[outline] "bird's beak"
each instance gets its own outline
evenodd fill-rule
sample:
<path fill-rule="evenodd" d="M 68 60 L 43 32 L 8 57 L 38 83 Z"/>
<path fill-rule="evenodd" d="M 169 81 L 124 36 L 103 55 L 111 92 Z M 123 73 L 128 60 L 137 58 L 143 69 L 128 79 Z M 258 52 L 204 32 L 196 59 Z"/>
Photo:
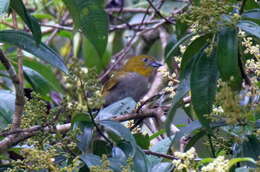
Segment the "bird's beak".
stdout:
<path fill-rule="evenodd" d="M 149 65 L 153 67 L 157 68 L 161 66 L 162 66 L 162 64 L 156 61 L 152 61 L 152 63 L 151 61 Z"/>

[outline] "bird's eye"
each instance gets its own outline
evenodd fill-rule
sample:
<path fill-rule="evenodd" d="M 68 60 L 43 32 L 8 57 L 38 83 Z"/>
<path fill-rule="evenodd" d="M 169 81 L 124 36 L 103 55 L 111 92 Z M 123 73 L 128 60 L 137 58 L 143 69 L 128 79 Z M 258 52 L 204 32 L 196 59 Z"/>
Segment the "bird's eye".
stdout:
<path fill-rule="evenodd" d="M 144 58 L 143 60 L 144 62 L 148 62 L 148 58 Z"/>

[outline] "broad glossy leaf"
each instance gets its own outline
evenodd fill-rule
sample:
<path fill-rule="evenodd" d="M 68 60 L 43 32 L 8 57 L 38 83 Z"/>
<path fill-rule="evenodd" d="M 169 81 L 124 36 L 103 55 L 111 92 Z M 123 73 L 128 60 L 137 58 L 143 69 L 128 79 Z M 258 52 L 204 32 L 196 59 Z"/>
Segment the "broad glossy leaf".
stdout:
<path fill-rule="evenodd" d="M 246 141 L 241 144 L 240 145 L 242 150 L 241 155 L 241 157 L 249 157 L 254 159 L 255 160 L 260 160 L 259 158 L 260 154 L 260 142 L 257 137 L 253 136 L 248 136 L 248 141 Z"/>
<path fill-rule="evenodd" d="M 207 35 L 200 36 L 191 43 L 186 49 L 183 55 L 181 63 L 180 79 L 184 78 L 187 74 L 191 72 L 192 67 L 193 63 L 200 54 L 201 52 L 205 47 L 208 43 L 208 39 L 210 39 L 212 35 L 213 34 L 205 34 Z"/>
<path fill-rule="evenodd" d="M 80 159 L 84 161 L 84 162 L 88 167 L 95 166 L 100 166 L 101 164 L 101 158 L 98 156 L 93 154 L 88 153 L 80 155 Z"/>
<path fill-rule="evenodd" d="M 37 43 L 38 45 L 41 41 L 41 29 L 39 24 L 37 20 L 32 16 L 28 13 L 24 5 L 22 0 L 11 0 L 10 7 L 15 10 L 18 15 L 19 15 L 29 28 L 31 31 L 35 40 Z"/>
<path fill-rule="evenodd" d="M 105 129 L 110 131 L 117 135 L 118 136 L 119 136 L 123 139 L 131 143 L 132 147 L 133 147 L 133 151 L 135 151 L 136 145 L 135 139 L 128 128 L 125 127 L 121 124 L 119 122 L 107 120 L 103 120 L 101 121 L 97 121 L 97 123 L 103 126 L 104 126 Z"/>
<path fill-rule="evenodd" d="M 244 167 L 237 168 L 236 167 L 235 172 L 251 172 L 255 170 L 252 168 L 250 168 L 246 166 Z"/>
<path fill-rule="evenodd" d="M 260 5 L 256 2 L 254 1 L 256 0 L 247 0 L 245 1 L 244 10 L 249 10 L 257 8 L 260 8 Z"/>
<path fill-rule="evenodd" d="M 192 2 L 195 6 L 199 6 L 200 4 L 200 0 L 193 0 Z"/>
<path fill-rule="evenodd" d="M 169 16 L 173 14 L 171 13 L 175 10 L 181 10 L 186 7 L 188 3 L 184 1 L 179 1 L 165 0 L 160 9 L 161 13 L 165 16 Z M 146 1 L 139 1 L 141 3 Z M 152 2 L 156 4 L 156 1 Z"/>
<path fill-rule="evenodd" d="M 35 60 L 37 59 L 25 58 L 24 61 L 24 65 L 36 71 L 44 77 L 55 90 L 61 92 L 63 91 L 59 82 L 56 77 L 56 76 L 52 70 L 50 65 L 46 64 L 43 64 L 37 61 Z"/>
<path fill-rule="evenodd" d="M 238 59 L 238 42 L 237 33 L 236 29 L 230 28 L 225 28 L 218 33 L 217 52 L 217 58 L 218 68 L 222 79 L 225 81 L 229 82 L 231 87 L 236 90 L 239 90 L 241 87 L 242 80 Z"/>
<path fill-rule="evenodd" d="M 84 113 L 78 113 L 74 115 L 73 116 L 71 122 L 73 124 L 80 122 L 92 123 L 91 122 L 91 120 L 88 114 Z"/>
<path fill-rule="evenodd" d="M 97 51 L 97 52 L 101 58 L 102 57 L 105 51 L 107 43 L 108 33 L 108 17 L 103 8 L 103 4 L 104 4 L 103 0 L 95 0 L 97 1 L 89 0 L 63 0 L 63 1 L 69 10 L 76 25 L 82 30 L 84 34 L 93 45 Z"/>
<path fill-rule="evenodd" d="M 146 172 L 150 171 L 148 169 L 148 161 L 146 157 L 146 156 L 142 150 L 138 145 L 136 148 L 136 152 L 134 157 L 133 160 L 133 168 L 135 172 Z"/>
<path fill-rule="evenodd" d="M 254 159 L 250 158 L 235 158 L 231 159 L 228 163 L 228 167 L 229 169 L 236 165 L 237 163 L 246 162 L 250 162 L 254 164 L 256 164 L 256 161 Z"/>
<path fill-rule="evenodd" d="M 189 26 L 185 23 L 184 23 L 179 19 L 177 19 L 176 22 L 176 32 L 178 40 L 180 40 L 184 35 L 184 33 L 185 35 Z"/>
<path fill-rule="evenodd" d="M 168 162 L 161 162 L 163 163 L 159 163 L 153 166 L 151 170 L 151 172 L 171 172 L 173 168 L 173 164 Z"/>
<path fill-rule="evenodd" d="M 27 33 L 20 31 L 8 30 L 4 30 L 6 31 L 0 31 L 0 42 L 9 44 L 14 45 L 32 54 L 50 64 L 55 67 L 59 68 L 60 69 L 64 72 L 66 73 L 68 72 L 67 67 L 66 67 L 58 53 L 53 50 L 46 45 L 42 43 L 41 42 L 38 46 L 36 43 L 32 37 L 32 36 Z"/>
<path fill-rule="evenodd" d="M 160 153 L 164 154 L 168 154 L 167 153 L 172 143 L 172 138 L 173 140 L 175 136 L 171 136 L 171 137 L 166 138 L 158 142 L 150 148 L 151 151 Z M 163 159 L 163 158 L 152 155 L 147 155 L 147 159 L 148 159 L 150 164 L 152 165 L 160 163 Z"/>
<path fill-rule="evenodd" d="M 188 126 L 180 128 L 180 132 L 177 132 L 173 140 L 172 145 L 173 150 L 179 151 L 180 145 L 180 139 L 184 136 L 188 137 L 189 136 L 196 130 L 200 129 L 201 127 L 202 129 L 202 126 L 198 120 L 194 121 L 192 121 Z"/>
<path fill-rule="evenodd" d="M 78 141 L 77 145 L 81 152 L 84 153 L 90 153 L 90 147 L 92 140 L 93 133 L 93 129 L 88 127 L 85 127 L 82 134 L 81 134 L 77 137 Z"/>
<path fill-rule="evenodd" d="M 135 133 L 137 134 L 133 134 L 133 135 L 135 138 L 137 145 L 138 145 L 143 149 L 149 149 L 150 143 L 149 135 L 147 134 L 139 133 Z"/>
<path fill-rule="evenodd" d="M 8 12 L 9 4 L 10 4 L 10 0 L 0 0 L 0 16 L 7 12 Z"/>
<path fill-rule="evenodd" d="M 254 9 L 243 13 L 241 16 L 243 20 L 250 20 L 258 24 L 259 26 L 260 22 L 260 9 Z"/>
<path fill-rule="evenodd" d="M 260 25 L 257 24 L 251 21 L 243 20 L 241 20 L 237 25 L 238 27 L 249 34 L 258 37 L 256 38 L 260 38 Z"/>
<path fill-rule="evenodd" d="M 121 148 L 117 147 L 113 147 L 112 149 L 112 153 L 111 153 L 113 158 L 115 158 L 122 161 L 126 161 L 127 159 L 126 155 Z"/>
<path fill-rule="evenodd" d="M 103 63 L 103 59 L 106 59 L 108 55 L 106 52 L 100 58 L 100 56 L 93 45 L 92 44 L 87 38 L 84 38 L 83 41 L 83 45 L 82 43 L 83 49 L 83 54 L 86 66 L 90 68 L 95 68 L 99 74 L 105 67 L 107 65 Z"/>
<path fill-rule="evenodd" d="M 202 52 L 201 55 L 196 61 L 192 68 L 191 78 L 190 82 L 191 92 L 192 104 L 197 116 L 200 121 L 204 126 L 205 127 L 209 128 L 209 120 L 203 115 L 210 114 L 212 110 L 212 105 L 214 101 L 216 92 L 217 83 L 218 75 L 217 62 L 215 52 L 213 52 L 213 54 L 209 56 L 204 52 Z"/>
<path fill-rule="evenodd" d="M 149 139 L 150 141 L 165 133 L 166 132 L 165 129 L 160 129 L 162 130 L 159 130 L 151 135 L 150 137 L 149 135 Z"/>
<path fill-rule="evenodd" d="M 112 119 L 110 118 L 114 117 L 128 113 L 132 112 L 135 108 L 136 107 L 136 103 L 134 99 L 130 97 L 127 97 L 114 103 L 108 106 L 101 110 L 100 111 L 97 116 L 96 119 L 101 120 Z"/>
<path fill-rule="evenodd" d="M 54 90 L 54 89 L 50 83 L 40 74 L 36 71 L 30 68 L 24 66 L 23 68 L 26 80 L 28 81 L 33 88 L 35 92 L 36 92 L 42 95 L 42 96 L 46 96 L 48 94 L 52 91 Z"/>
<path fill-rule="evenodd" d="M 179 46 L 184 43 L 184 42 L 188 40 L 193 36 L 196 34 L 193 33 L 189 33 L 191 34 L 188 34 L 180 39 L 176 44 L 174 44 L 165 56 L 165 60 L 167 64 L 170 67 L 168 68 L 172 68 L 172 57 L 176 55 L 177 54 L 179 50 Z"/>
<path fill-rule="evenodd" d="M 94 140 L 92 144 L 92 149 L 94 154 L 100 156 L 102 156 L 104 154 L 111 154 L 112 149 L 111 145 L 107 142 L 103 140 Z"/>
<path fill-rule="evenodd" d="M 199 128 L 199 129 L 195 131 L 195 133 L 188 142 L 185 146 L 185 151 L 189 150 L 191 147 L 195 147 L 194 146 L 197 142 L 198 141 L 204 136 L 208 133 L 204 130 L 206 129 Z"/>
<path fill-rule="evenodd" d="M 127 163 L 120 160 L 116 158 L 111 157 L 113 158 L 108 158 L 109 162 L 109 166 L 113 171 L 114 172 L 122 172 L 123 165 L 124 167 Z"/>
<path fill-rule="evenodd" d="M 0 129 L 4 129 L 9 124 L 12 122 L 12 116 L 14 112 L 15 108 L 15 96 L 13 92 L 4 90 L 0 90 Z"/>
<path fill-rule="evenodd" d="M 127 157 L 134 157 L 135 153 L 135 148 L 133 148 L 132 144 L 130 142 L 122 140 L 123 141 L 119 141 L 117 144 L 118 147 L 124 152 Z"/>
<path fill-rule="evenodd" d="M 113 147 L 112 151 L 111 155 L 112 153 L 112 157 L 110 158 L 109 159 L 110 163 L 110 167 L 116 172 L 120 172 L 122 171 L 122 167 L 126 165 L 127 165 L 127 158 L 124 152 L 118 147 Z"/>

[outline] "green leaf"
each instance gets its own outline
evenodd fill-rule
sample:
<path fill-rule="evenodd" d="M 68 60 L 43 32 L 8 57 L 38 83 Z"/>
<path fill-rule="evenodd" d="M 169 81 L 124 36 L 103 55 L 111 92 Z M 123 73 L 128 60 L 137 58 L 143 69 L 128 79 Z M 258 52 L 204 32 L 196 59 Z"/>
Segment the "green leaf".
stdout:
<path fill-rule="evenodd" d="M 8 12 L 10 1 L 11 0 L 0 0 L 0 16 L 7 12 Z"/>
<path fill-rule="evenodd" d="M 99 73 L 106 67 L 107 63 L 105 61 L 106 59 L 110 59 L 110 57 L 106 50 L 105 53 L 100 58 L 100 56 L 95 48 L 91 42 L 86 38 L 84 38 L 83 41 L 83 54 L 86 66 L 90 68 L 96 68 L 97 72 Z"/>
<path fill-rule="evenodd" d="M 243 20 L 249 20 L 254 22 L 258 24 L 259 26 L 260 22 L 260 9 L 254 9 L 243 13 L 241 16 Z"/>
<path fill-rule="evenodd" d="M 179 47 L 180 45 L 184 43 L 184 42 L 188 40 L 193 36 L 195 35 L 195 33 L 191 33 L 189 34 L 188 34 L 180 39 L 176 44 L 174 44 L 165 56 L 165 60 L 169 68 L 172 68 L 172 57 L 176 55 L 177 53 L 178 55 Z"/>
<path fill-rule="evenodd" d="M 78 141 L 77 145 L 79 149 L 82 153 L 89 153 L 90 151 L 90 147 L 92 140 L 93 132 L 93 128 L 87 127 L 85 127 L 82 134 L 77 137 Z"/>
<path fill-rule="evenodd" d="M 236 29 L 230 28 L 225 28 L 218 33 L 217 50 L 217 58 L 218 68 L 222 79 L 225 81 L 229 82 L 231 87 L 236 90 L 239 90 L 241 87 L 242 80 L 238 59 L 238 42 L 237 33 Z"/>
<path fill-rule="evenodd" d="M 139 146 L 136 146 L 136 152 L 134 157 L 133 160 L 134 164 L 133 162 L 133 170 L 136 172 L 148 172 L 148 162 L 146 158 L 146 156 L 142 150 Z"/>
<path fill-rule="evenodd" d="M 111 145 L 107 142 L 103 140 L 94 140 L 92 144 L 92 149 L 94 154 L 100 156 L 102 156 L 104 154 L 111 154 L 111 149 L 112 149 Z"/>
<path fill-rule="evenodd" d="M 176 133 L 176 134 L 173 140 L 172 145 L 173 150 L 179 150 L 180 146 L 180 141 L 183 136 L 187 137 L 189 136 L 195 131 L 201 128 L 202 128 L 201 124 L 197 119 L 196 121 L 192 121 L 188 126 L 180 128 L 180 131 Z"/>
<path fill-rule="evenodd" d="M 256 38 L 260 38 L 260 26 L 257 24 L 251 21 L 241 20 L 237 25 L 238 27 L 249 34 L 258 37 Z"/>
<path fill-rule="evenodd" d="M 103 126 L 104 126 L 105 129 L 110 131 L 117 135 L 118 136 L 119 136 L 123 139 L 131 143 L 134 152 L 136 148 L 136 144 L 135 139 L 128 128 L 125 127 L 121 124 L 119 122 L 107 120 L 103 120 L 101 121 L 97 121 L 97 123 Z"/>
<path fill-rule="evenodd" d="M 109 158 L 111 168 L 116 172 L 121 172 L 124 165 L 125 166 L 127 163 L 127 158 L 125 154 L 122 149 L 121 149 L 118 147 L 113 147 L 112 150 L 112 158 Z"/>
<path fill-rule="evenodd" d="M 114 117 L 128 113 L 132 112 L 135 108 L 137 103 L 136 103 L 134 99 L 130 97 L 127 97 L 114 103 L 110 105 L 99 111 L 98 115 L 97 115 L 96 119 L 100 120 L 111 119 L 113 117 Z"/>
<path fill-rule="evenodd" d="M 174 140 L 174 136 L 173 136 L 166 138 L 158 142 L 150 148 L 151 151 L 160 153 L 164 154 L 168 154 L 167 153 L 171 145 L 172 141 L 173 138 Z M 158 157 L 153 155 L 147 155 L 147 159 L 148 159 L 150 164 L 156 164 L 160 163 L 163 159 L 162 157 Z"/>
<path fill-rule="evenodd" d="M 136 141 L 137 145 L 138 145 L 143 149 L 149 149 L 150 144 L 149 135 L 147 134 L 137 133 L 133 135 Z"/>
<path fill-rule="evenodd" d="M 210 114 L 212 110 L 212 105 L 214 101 L 215 97 L 217 84 L 218 74 L 217 64 L 215 52 L 211 53 L 213 54 L 209 56 L 204 52 L 202 52 L 200 57 L 199 57 L 195 63 L 192 68 L 191 81 L 190 79 L 191 94 L 192 104 L 197 116 L 199 120 L 203 125 L 204 127 L 209 128 L 209 120 L 203 115 L 207 114 Z"/>
<path fill-rule="evenodd" d="M 186 33 L 189 26 L 185 23 L 182 22 L 181 19 L 178 18 L 176 21 L 176 29 L 177 39 L 180 40 Z"/>
<path fill-rule="evenodd" d="M 185 147 L 185 151 L 189 150 L 191 147 L 195 147 L 194 146 L 201 138 L 207 134 L 207 131 L 206 133 L 205 129 L 200 128 L 194 131 L 195 133 L 188 142 Z"/>
<path fill-rule="evenodd" d="M 235 172 L 251 172 L 255 170 L 252 168 L 250 168 L 246 166 L 238 168 L 237 169 L 236 167 Z"/>
<path fill-rule="evenodd" d="M 120 160 L 122 159 L 115 158 L 111 157 L 113 158 L 108 158 L 109 162 L 109 166 L 113 171 L 114 172 L 122 172 L 122 170 L 123 166 L 127 164 L 126 162 L 122 161 Z"/>
<path fill-rule="evenodd" d="M 166 132 L 164 129 L 160 129 L 162 130 L 159 130 L 150 136 L 149 135 L 149 139 L 150 141 L 163 134 Z"/>
<path fill-rule="evenodd" d="M 63 0 L 63 1 L 69 10 L 76 25 L 77 26 L 82 30 L 84 34 L 92 44 L 95 48 L 100 57 L 102 57 L 105 51 L 107 43 L 108 33 L 108 17 L 103 8 L 103 0 L 95 0 L 97 1 L 89 0 Z"/>
<path fill-rule="evenodd" d="M 25 66 L 24 65 L 23 69 L 25 76 L 26 79 L 30 84 L 33 87 L 34 91 L 40 94 L 45 97 L 46 96 L 52 91 L 54 90 L 54 89 L 50 83 L 40 74 L 34 70 Z"/>
<path fill-rule="evenodd" d="M 87 153 L 85 154 L 80 155 L 80 159 L 84 161 L 84 162 L 88 167 L 97 166 L 101 166 L 101 158 L 98 156 L 93 154 Z"/>
<path fill-rule="evenodd" d="M 252 158 L 256 160 L 260 160 L 259 158 L 260 154 L 260 141 L 254 136 L 248 136 L 248 140 L 243 142 L 244 143 L 240 144 L 242 152 L 241 150 L 241 157 L 248 157 Z"/>
<path fill-rule="evenodd" d="M 193 5 L 198 6 L 200 5 L 200 0 L 194 0 L 192 1 Z"/>
<path fill-rule="evenodd" d="M 257 8 L 260 8 L 260 5 L 256 2 L 254 1 L 256 0 L 247 0 L 245 1 L 244 10 L 249 10 Z"/>
<path fill-rule="evenodd" d="M 208 38 L 209 40 L 212 36 L 212 34 L 207 34 L 202 36 L 201 36 L 194 40 L 186 49 L 183 55 L 181 63 L 180 74 L 180 79 L 184 78 L 187 74 L 191 72 L 192 67 L 193 63 L 199 55 L 201 52 L 205 47 L 208 43 Z"/>
<path fill-rule="evenodd" d="M 17 13 L 22 19 L 24 21 L 31 31 L 35 40 L 37 43 L 38 45 L 41 41 L 41 36 L 42 38 L 41 30 L 40 26 L 36 18 L 35 18 L 28 13 L 24 5 L 22 0 L 11 0 L 11 1 L 10 5 L 12 9 L 14 9 Z"/>
<path fill-rule="evenodd" d="M 61 92 L 63 91 L 59 82 L 56 77 L 56 76 L 52 70 L 50 65 L 44 64 L 43 64 L 39 62 L 34 59 L 28 58 L 24 58 L 24 65 L 34 70 L 43 76 L 48 82 L 56 91 Z"/>
<path fill-rule="evenodd" d="M 206 165 L 207 164 L 208 164 L 214 161 L 214 159 L 212 158 L 205 158 L 201 160 L 200 160 L 197 165 L 197 168 L 199 168 Z"/>
<path fill-rule="evenodd" d="M 168 162 L 161 162 L 163 163 L 159 163 L 155 165 L 152 167 L 151 172 L 171 172 L 173 169 L 173 164 Z"/>
<path fill-rule="evenodd" d="M 20 31 L 8 30 L 4 30 L 6 31 L 0 31 L 0 42 L 9 44 L 14 45 L 36 56 L 55 67 L 59 68 L 60 69 L 64 72 L 66 73 L 68 72 L 67 68 L 63 62 L 63 61 L 59 55 L 53 50 L 46 45 L 42 43 L 41 42 L 38 46 L 35 42 L 31 36 L 31 35 L 28 34 L 24 32 Z"/>
<path fill-rule="evenodd" d="M 117 147 L 113 147 L 112 150 L 112 157 L 115 158 L 123 160 L 127 160 L 127 158 L 125 154 L 121 148 Z"/>
<path fill-rule="evenodd" d="M 90 116 L 86 113 L 84 113 L 80 112 L 82 113 L 77 113 L 74 115 L 73 116 L 71 121 L 72 125 L 70 125 L 74 128 L 79 128 L 83 131 L 86 127 L 88 128 L 92 126 L 92 122 Z"/>
<path fill-rule="evenodd" d="M 12 116 L 14 112 L 15 106 L 15 96 L 13 92 L 8 91 L 4 90 L 0 90 L 0 129 L 4 129 L 9 124 L 12 122 Z"/>
<path fill-rule="evenodd" d="M 228 163 L 228 169 L 232 168 L 234 166 L 238 163 L 243 162 L 250 162 L 254 164 L 256 164 L 256 161 L 254 159 L 250 158 L 235 158 L 231 159 Z"/>

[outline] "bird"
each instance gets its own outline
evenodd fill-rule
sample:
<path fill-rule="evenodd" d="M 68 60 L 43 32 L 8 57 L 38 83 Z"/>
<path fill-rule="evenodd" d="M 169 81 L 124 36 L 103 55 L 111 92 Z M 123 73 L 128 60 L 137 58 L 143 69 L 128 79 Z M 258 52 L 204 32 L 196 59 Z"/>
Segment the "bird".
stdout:
<path fill-rule="evenodd" d="M 137 102 L 148 92 L 154 71 L 159 67 L 163 65 L 156 61 L 154 57 L 146 55 L 137 55 L 139 56 L 134 56 L 130 58 L 129 59 L 122 67 L 122 68 L 114 72 L 114 74 L 108 80 L 104 85 L 103 89 L 102 94 L 105 98 L 105 103 L 104 105 L 106 106 L 118 101 L 127 97 L 131 97 L 132 98 Z"/>

